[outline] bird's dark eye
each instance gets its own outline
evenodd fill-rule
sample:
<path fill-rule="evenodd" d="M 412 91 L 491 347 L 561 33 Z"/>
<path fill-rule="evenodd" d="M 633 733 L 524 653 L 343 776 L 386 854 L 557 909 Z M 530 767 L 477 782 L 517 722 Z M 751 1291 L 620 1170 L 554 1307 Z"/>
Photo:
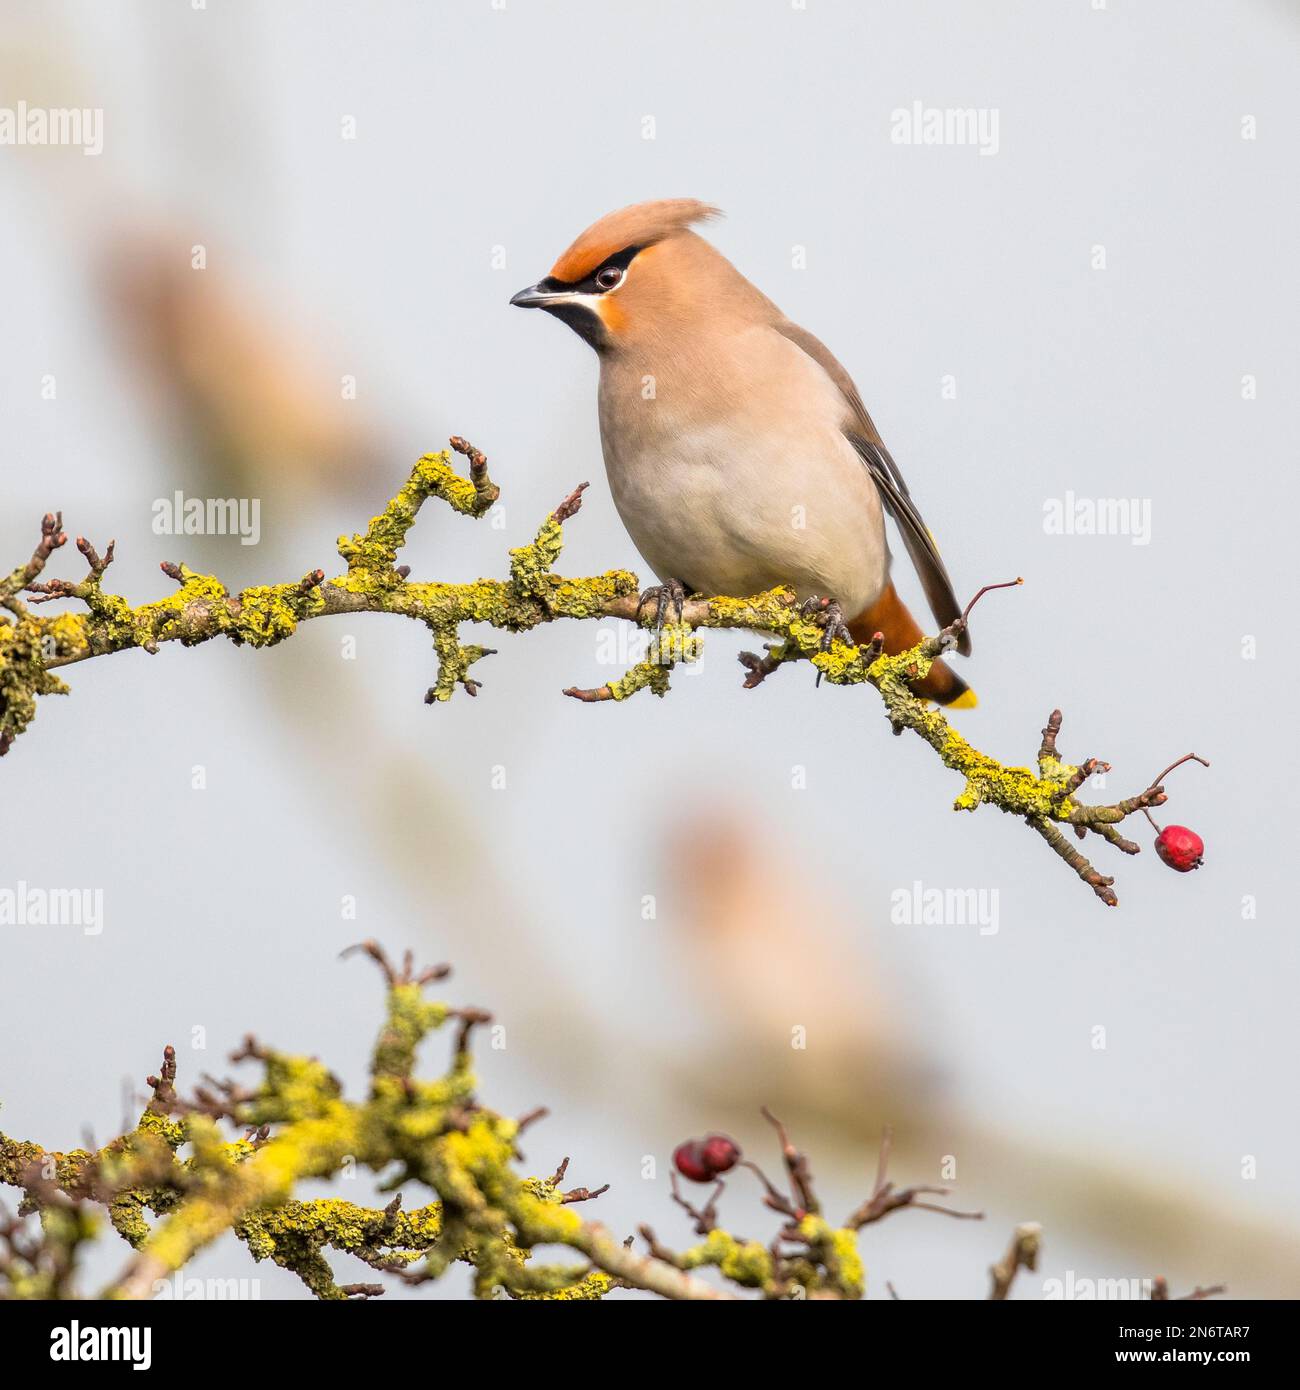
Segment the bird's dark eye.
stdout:
<path fill-rule="evenodd" d="M 595 279 L 597 286 L 602 290 L 610 290 L 616 287 L 624 277 L 624 270 L 616 266 L 606 266 L 596 274 Z"/>

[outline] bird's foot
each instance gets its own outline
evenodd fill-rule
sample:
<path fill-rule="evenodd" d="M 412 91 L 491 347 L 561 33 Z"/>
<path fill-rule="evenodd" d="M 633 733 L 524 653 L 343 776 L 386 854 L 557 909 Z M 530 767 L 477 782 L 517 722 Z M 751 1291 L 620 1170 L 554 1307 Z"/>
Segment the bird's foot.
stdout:
<path fill-rule="evenodd" d="M 813 596 L 802 604 L 800 610 L 801 616 L 822 628 L 821 651 L 829 651 L 833 643 L 837 638 L 851 645 L 854 641 L 845 621 L 839 604 L 835 600 Z"/>
<path fill-rule="evenodd" d="M 823 631 L 820 646 L 821 652 L 828 652 L 837 638 L 851 645 L 853 638 L 844 620 L 840 605 L 833 599 L 814 596 L 802 603 L 800 610 L 801 616 L 821 627 Z M 819 669 L 815 685 L 820 686 L 823 674 Z"/>
<path fill-rule="evenodd" d="M 687 595 L 683 583 L 679 580 L 669 578 L 661 584 L 647 588 L 639 596 L 636 612 L 636 621 L 641 622 L 642 612 L 646 605 L 653 602 L 655 606 L 655 630 L 661 630 L 664 624 L 666 614 L 670 605 L 673 609 L 676 622 L 681 622 Z"/>

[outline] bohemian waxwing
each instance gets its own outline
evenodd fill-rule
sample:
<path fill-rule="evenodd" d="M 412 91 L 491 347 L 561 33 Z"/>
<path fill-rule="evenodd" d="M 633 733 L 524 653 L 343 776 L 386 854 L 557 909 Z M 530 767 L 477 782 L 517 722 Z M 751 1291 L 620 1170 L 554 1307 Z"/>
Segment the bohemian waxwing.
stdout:
<path fill-rule="evenodd" d="M 640 203 L 605 216 L 580 235 L 539 283 L 514 295 L 512 305 L 542 308 L 562 320 L 596 349 L 600 361 L 599 420 L 607 475 L 619 514 L 641 555 L 678 602 L 682 589 L 706 595 L 746 596 L 787 583 L 804 599 L 821 595 L 836 601 L 855 640 L 865 643 L 879 630 L 891 654 L 913 646 L 923 634 L 892 584 L 882 510 L 893 515 L 938 624 L 950 624 L 962 611 L 934 542 L 847 371 L 817 338 L 792 322 L 691 226 L 718 211 L 691 198 Z M 973 706 L 974 694 L 946 664 L 937 661 L 917 690 L 945 705 Z M 969 635 L 962 632 L 959 651 L 969 653 Z"/>

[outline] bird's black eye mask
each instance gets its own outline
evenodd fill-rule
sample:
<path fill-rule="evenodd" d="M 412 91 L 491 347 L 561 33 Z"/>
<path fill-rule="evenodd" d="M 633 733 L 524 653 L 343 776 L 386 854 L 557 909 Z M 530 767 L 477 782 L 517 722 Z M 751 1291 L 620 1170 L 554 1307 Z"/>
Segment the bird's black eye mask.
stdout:
<path fill-rule="evenodd" d="M 621 284 L 628 266 L 643 247 L 639 245 L 632 245 L 609 257 L 594 270 L 580 281 L 566 282 L 550 275 L 540 282 L 538 289 L 554 293 L 577 293 L 599 295 L 606 293 Z"/>

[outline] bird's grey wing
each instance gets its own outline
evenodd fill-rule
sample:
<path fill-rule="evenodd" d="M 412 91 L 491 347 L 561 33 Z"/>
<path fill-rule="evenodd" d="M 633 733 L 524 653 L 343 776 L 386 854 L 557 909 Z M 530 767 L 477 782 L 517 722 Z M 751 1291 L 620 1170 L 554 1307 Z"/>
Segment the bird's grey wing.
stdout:
<path fill-rule="evenodd" d="M 778 331 L 824 368 L 843 396 L 850 411 L 844 432 L 870 472 L 884 502 L 897 524 L 905 545 L 919 577 L 935 620 L 946 627 L 962 614 L 951 581 L 934 540 L 910 494 L 905 481 L 875 427 L 848 372 L 817 337 L 786 319 L 774 324 Z M 968 628 L 961 632 L 957 649 L 964 655 L 970 655 L 971 643 Z"/>

